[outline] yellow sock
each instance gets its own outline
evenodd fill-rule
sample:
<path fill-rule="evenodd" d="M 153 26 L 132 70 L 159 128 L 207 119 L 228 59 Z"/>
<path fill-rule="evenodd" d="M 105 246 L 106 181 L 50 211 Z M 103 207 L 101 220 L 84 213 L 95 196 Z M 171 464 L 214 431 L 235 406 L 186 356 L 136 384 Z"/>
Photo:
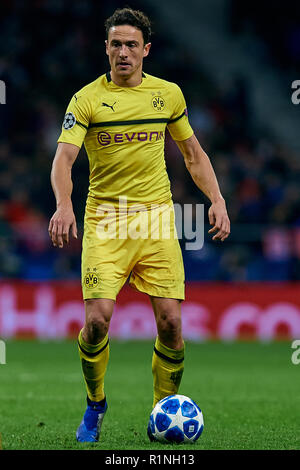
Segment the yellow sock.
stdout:
<path fill-rule="evenodd" d="M 185 345 L 181 350 L 176 350 L 169 348 L 161 343 L 157 336 L 155 344 L 152 360 L 153 385 L 154 389 L 153 402 L 153 409 L 156 403 L 166 396 L 176 394 L 179 388 L 184 368 L 184 355 Z"/>
<path fill-rule="evenodd" d="M 99 401 L 103 400 L 105 396 L 104 391 L 104 378 L 109 358 L 109 345 L 108 334 L 98 345 L 92 345 L 85 342 L 82 337 L 82 330 L 81 330 L 78 337 L 78 348 L 85 382 L 88 396 L 91 401 Z"/>

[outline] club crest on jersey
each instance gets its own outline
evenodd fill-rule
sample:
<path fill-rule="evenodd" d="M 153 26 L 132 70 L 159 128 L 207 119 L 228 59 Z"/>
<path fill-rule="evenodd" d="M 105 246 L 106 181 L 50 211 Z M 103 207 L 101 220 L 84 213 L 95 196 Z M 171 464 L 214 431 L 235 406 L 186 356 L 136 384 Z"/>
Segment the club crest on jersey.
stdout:
<path fill-rule="evenodd" d="M 76 125 L 76 120 L 75 115 L 71 112 L 67 112 L 64 118 L 63 124 L 63 128 L 66 130 L 69 130 L 74 127 L 75 123 Z"/>
<path fill-rule="evenodd" d="M 96 268 L 94 268 L 93 273 L 88 267 L 84 280 L 85 286 L 90 289 L 91 289 L 97 286 L 99 281 L 98 276 L 96 272 Z"/>
<path fill-rule="evenodd" d="M 165 102 L 162 96 L 156 95 L 154 95 L 151 100 L 152 106 L 154 109 L 155 110 L 159 112 L 163 111 L 165 107 Z"/>

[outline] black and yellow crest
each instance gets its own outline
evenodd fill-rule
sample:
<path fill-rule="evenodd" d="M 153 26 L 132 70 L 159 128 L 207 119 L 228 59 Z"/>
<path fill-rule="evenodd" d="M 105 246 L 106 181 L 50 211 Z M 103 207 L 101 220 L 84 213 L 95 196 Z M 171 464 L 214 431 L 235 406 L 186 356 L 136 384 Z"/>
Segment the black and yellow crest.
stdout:
<path fill-rule="evenodd" d="M 156 111 L 163 111 L 165 107 L 165 103 L 164 99 L 160 96 L 158 95 L 154 95 L 151 100 L 152 106 Z"/>
<path fill-rule="evenodd" d="M 99 280 L 98 276 L 96 272 L 92 272 L 88 270 L 88 271 L 85 277 L 85 285 L 87 288 L 91 288 L 91 289 L 97 286 L 99 281 Z"/>

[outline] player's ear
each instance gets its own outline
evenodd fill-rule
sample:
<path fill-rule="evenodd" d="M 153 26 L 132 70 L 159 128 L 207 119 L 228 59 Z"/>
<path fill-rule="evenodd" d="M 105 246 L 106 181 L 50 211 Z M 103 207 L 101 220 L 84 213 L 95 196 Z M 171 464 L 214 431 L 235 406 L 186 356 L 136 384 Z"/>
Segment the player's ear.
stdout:
<path fill-rule="evenodd" d="M 106 54 L 109 55 L 108 52 L 108 42 L 109 41 L 105 40 L 105 44 Z"/>
<path fill-rule="evenodd" d="M 148 43 L 144 45 L 144 50 L 143 57 L 149 56 L 148 55 L 151 47 L 151 43 Z"/>

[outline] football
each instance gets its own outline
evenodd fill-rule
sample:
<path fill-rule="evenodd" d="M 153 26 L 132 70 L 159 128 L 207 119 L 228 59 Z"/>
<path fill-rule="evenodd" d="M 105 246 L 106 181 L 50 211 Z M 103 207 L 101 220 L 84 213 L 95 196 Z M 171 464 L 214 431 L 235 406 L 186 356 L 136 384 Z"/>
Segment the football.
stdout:
<path fill-rule="evenodd" d="M 172 443 L 194 442 L 199 438 L 203 431 L 204 426 L 203 415 L 201 410 L 197 404 L 190 398 L 186 396 L 177 394 L 168 396 L 159 401 L 151 412 L 147 430 L 148 436 L 151 441 L 167 442 Z"/>

